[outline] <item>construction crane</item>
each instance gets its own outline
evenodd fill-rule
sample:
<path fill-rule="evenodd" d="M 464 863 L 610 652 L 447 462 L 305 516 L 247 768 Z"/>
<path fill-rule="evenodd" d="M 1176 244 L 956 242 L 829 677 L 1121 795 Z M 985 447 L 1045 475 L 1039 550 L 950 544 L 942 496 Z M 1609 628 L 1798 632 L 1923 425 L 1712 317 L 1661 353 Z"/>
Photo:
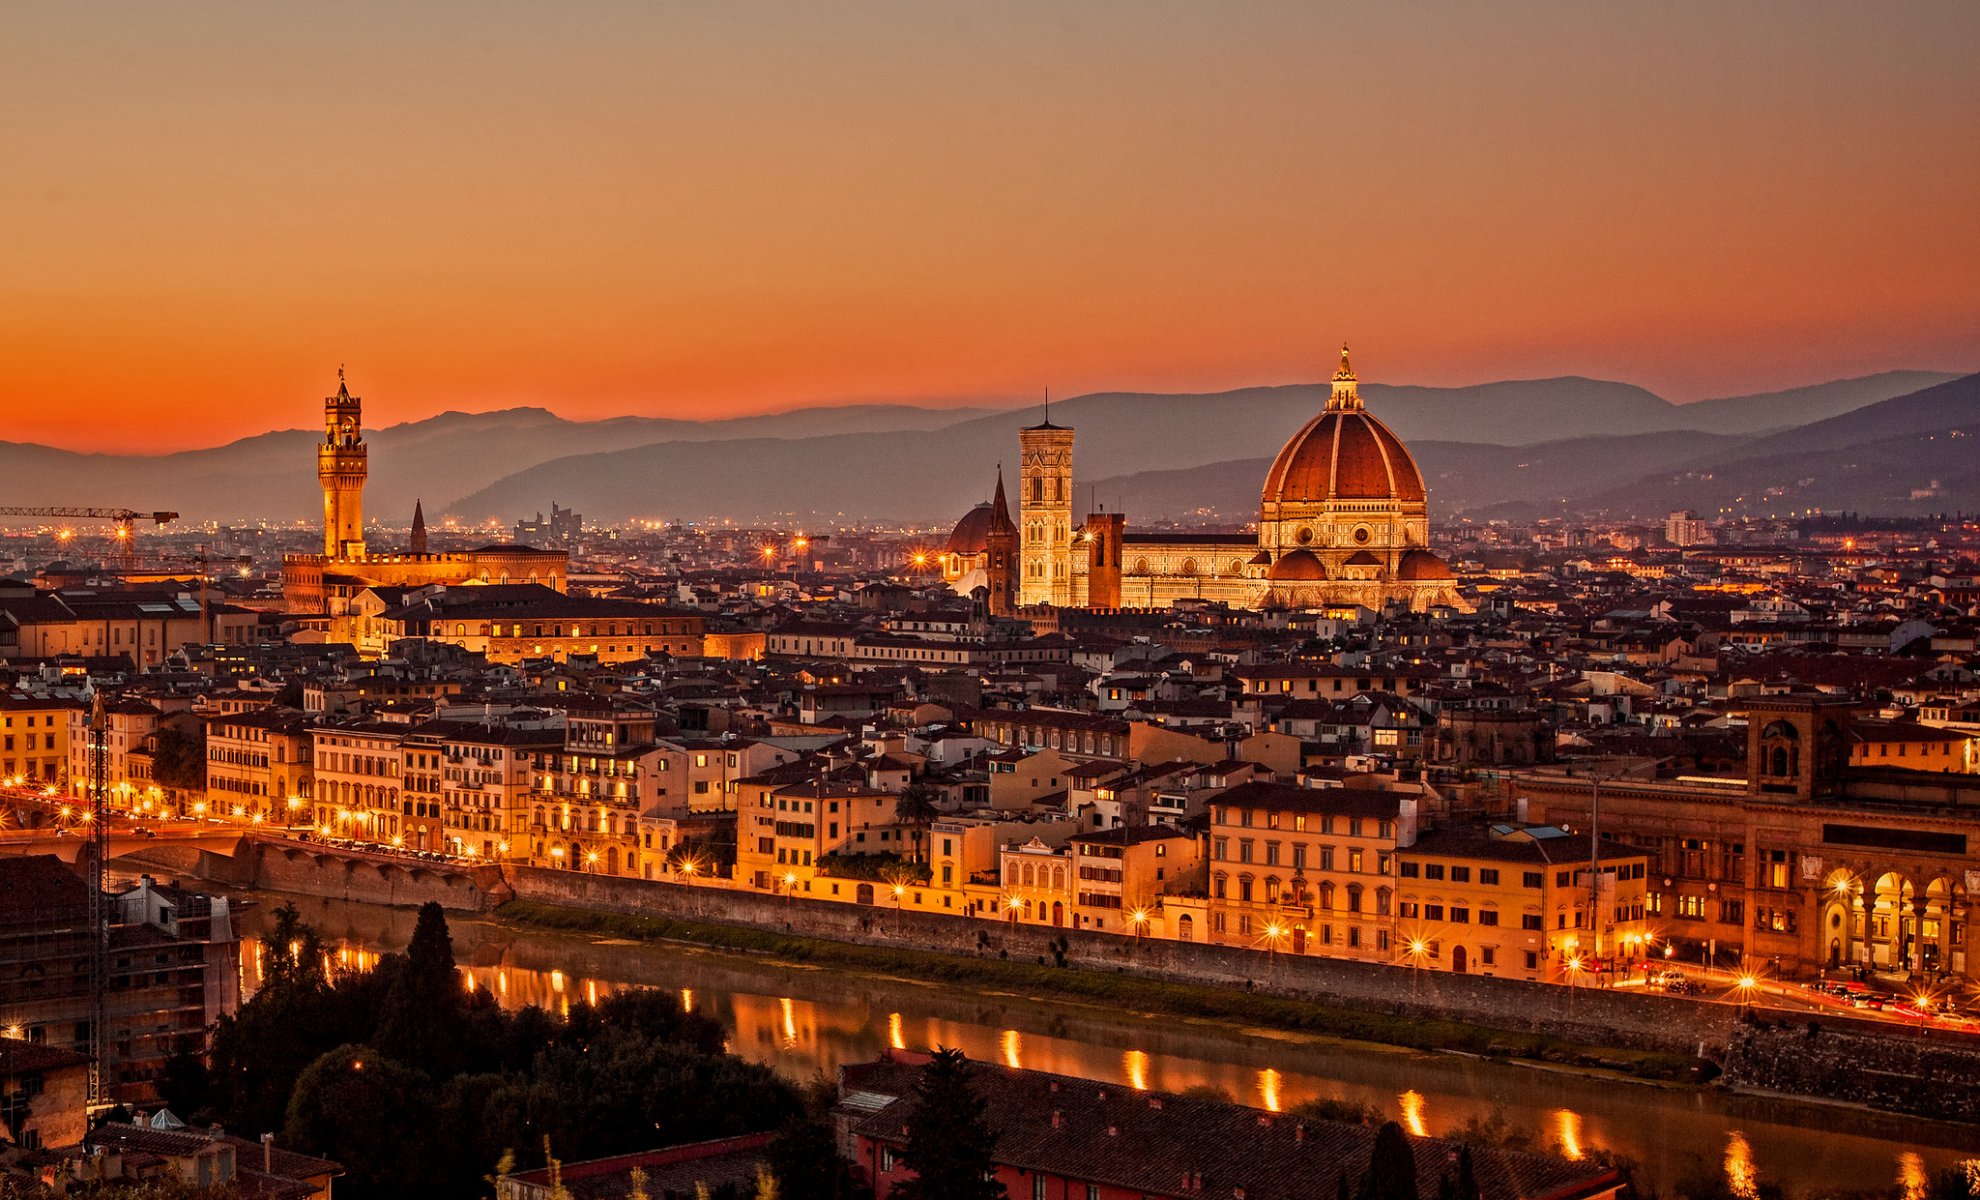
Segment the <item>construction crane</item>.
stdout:
<path fill-rule="evenodd" d="M 128 569 L 134 561 L 135 540 L 134 531 L 135 522 L 148 519 L 161 526 L 178 518 L 177 512 L 157 511 L 147 513 L 121 508 L 53 507 L 16 507 L 0 506 L 0 517 L 45 517 L 112 521 L 115 525 L 114 534 L 119 546 L 121 565 Z"/>
<path fill-rule="evenodd" d="M 91 952 L 89 960 L 90 1017 L 88 1025 L 88 1102 L 93 1106 L 107 1103 L 107 1084 L 104 1063 L 109 957 L 109 916 L 103 878 L 108 857 L 108 703 L 104 690 L 95 691 L 87 730 L 88 746 L 87 769 L 90 811 L 90 827 L 85 848 Z"/>

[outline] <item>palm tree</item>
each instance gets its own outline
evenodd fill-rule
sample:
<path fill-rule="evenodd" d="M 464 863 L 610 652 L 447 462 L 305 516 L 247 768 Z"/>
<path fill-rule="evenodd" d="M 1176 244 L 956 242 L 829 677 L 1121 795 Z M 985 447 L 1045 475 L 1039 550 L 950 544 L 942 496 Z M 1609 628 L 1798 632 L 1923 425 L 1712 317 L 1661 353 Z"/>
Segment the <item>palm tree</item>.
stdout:
<path fill-rule="evenodd" d="M 917 781 L 908 785 L 897 797 L 896 821 L 908 829 L 913 841 L 913 849 L 909 857 L 910 861 L 923 861 L 922 844 L 930 824 L 941 814 L 937 804 L 943 797 L 942 790 L 928 783 Z"/>

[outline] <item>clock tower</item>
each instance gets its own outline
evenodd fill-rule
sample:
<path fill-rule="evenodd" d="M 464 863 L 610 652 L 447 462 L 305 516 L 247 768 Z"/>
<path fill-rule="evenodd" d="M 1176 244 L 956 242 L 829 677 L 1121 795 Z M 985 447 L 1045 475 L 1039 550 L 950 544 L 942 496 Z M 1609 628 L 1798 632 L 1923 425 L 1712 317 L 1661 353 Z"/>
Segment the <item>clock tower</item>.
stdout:
<path fill-rule="evenodd" d="M 324 401 L 325 439 L 318 449 L 319 480 L 324 494 L 325 557 L 332 561 L 349 561 L 364 558 L 365 550 L 362 509 L 362 492 L 368 471 L 368 450 L 362 438 L 361 399 L 350 395 L 340 367 L 338 392 Z"/>

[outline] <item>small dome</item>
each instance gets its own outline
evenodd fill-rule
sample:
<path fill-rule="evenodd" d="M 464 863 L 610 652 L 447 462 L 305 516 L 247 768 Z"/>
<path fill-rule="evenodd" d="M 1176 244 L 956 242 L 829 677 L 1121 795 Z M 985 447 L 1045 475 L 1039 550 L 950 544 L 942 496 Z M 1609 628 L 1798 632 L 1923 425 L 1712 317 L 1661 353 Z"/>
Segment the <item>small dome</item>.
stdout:
<path fill-rule="evenodd" d="M 1317 557 L 1307 550 L 1295 550 L 1282 557 L 1271 568 L 1267 578 L 1274 581 L 1323 581 L 1327 579 L 1325 568 Z"/>
<path fill-rule="evenodd" d="M 1450 580 L 1454 578 L 1453 572 L 1439 556 L 1429 550 L 1417 549 L 1406 553 L 1400 562 L 1397 576 L 1400 580 L 1419 581 Z"/>
<path fill-rule="evenodd" d="M 987 547 L 987 537 L 992 523 L 993 505 L 987 501 L 976 504 L 955 526 L 945 548 L 947 554 L 970 555 L 983 553 Z"/>
<path fill-rule="evenodd" d="M 1343 565 L 1358 567 L 1379 567 L 1383 564 L 1381 559 L 1368 551 L 1364 550 L 1357 552 L 1346 559 Z"/>

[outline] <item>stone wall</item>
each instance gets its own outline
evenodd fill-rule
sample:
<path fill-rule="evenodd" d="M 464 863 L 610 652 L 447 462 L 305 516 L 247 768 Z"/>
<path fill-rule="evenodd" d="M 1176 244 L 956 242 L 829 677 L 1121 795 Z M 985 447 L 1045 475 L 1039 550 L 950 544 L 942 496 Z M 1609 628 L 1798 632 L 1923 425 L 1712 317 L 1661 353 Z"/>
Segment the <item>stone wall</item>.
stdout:
<path fill-rule="evenodd" d="M 1871 1036 L 1818 1021 L 1776 1024 L 1758 1021 L 1739 1025 L 1732 1039 L 1726 1066 L 1726 1080 L 1734 1086 L 1837 1100 L 1939 1120 L 1980 1123 L 1980 1048 L 1967 1039 L 1950 1040 L 1945 1034 L 1928 1032 L 1925 1036 Z"/>
<path fill-rule="evenodd" d="M 1053 942 L 1065 938 L 1067 965 L 1167 980 L 1228 985 L 1359 1010 L 1463 1021 L 1498 1029 L 1546 1034 L 1604 1045 L 1719 1057 L 1732 1029 L 1732 1010 L 1659 995 L 1578 989 L 1506 979 L 1309 957 L 1272 956 L 1237 948 L 1148 939 L 925 912 L 671 884 L 513 865 L 506 872 L 517 899 L 637 915 L 684 917 L 869 945 L 1007 957 L 1021 961 L 1055 962 Z"/>
<path fill-rule="evenodd" d="M 239 886 L 375 904 L 413 906 L 435 900 L 450 911 L 484 911 L 512 898 L 499 867 L 432 863 L 389 855 L 372 855 L 293 843 L 255 840 L 247 842 L 232 859 L 206 854 L 193 872 L 200 877 Z"/>

